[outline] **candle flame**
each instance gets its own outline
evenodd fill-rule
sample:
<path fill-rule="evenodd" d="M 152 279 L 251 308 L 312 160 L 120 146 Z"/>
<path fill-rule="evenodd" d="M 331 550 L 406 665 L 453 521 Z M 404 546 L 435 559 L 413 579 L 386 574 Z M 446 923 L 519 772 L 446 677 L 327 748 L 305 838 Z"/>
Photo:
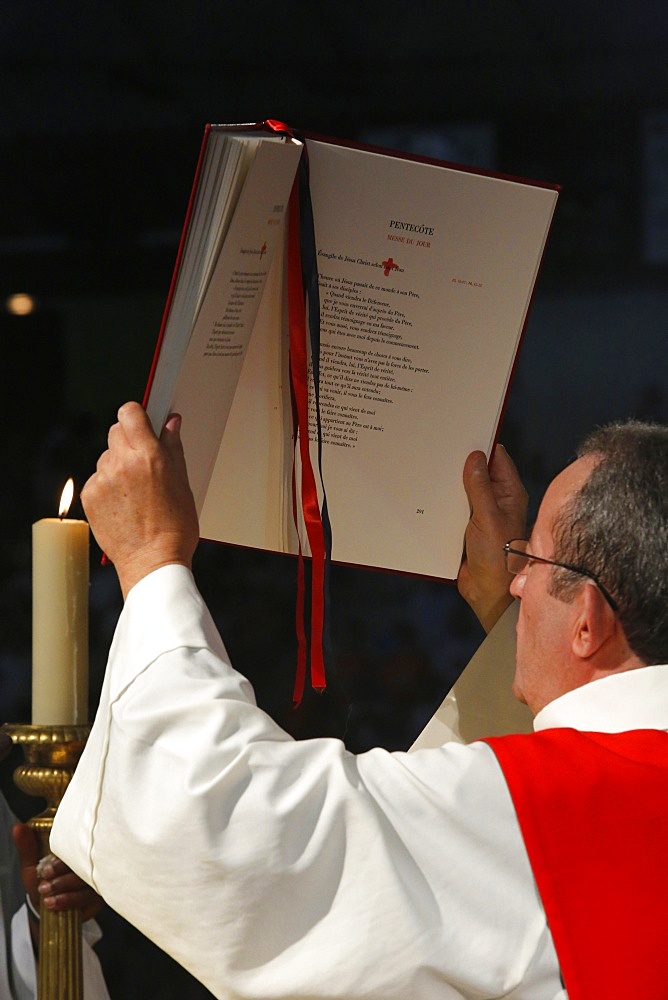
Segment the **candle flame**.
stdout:
<path fill-rule="evenodd" d="M 73 498 L 74 488 L 74 482 L 71 477 L 66 483 L 63 489 L 60 502 L 59 511 L 59 517 L 62 518 L 66 516 L 69 510 Z"/>

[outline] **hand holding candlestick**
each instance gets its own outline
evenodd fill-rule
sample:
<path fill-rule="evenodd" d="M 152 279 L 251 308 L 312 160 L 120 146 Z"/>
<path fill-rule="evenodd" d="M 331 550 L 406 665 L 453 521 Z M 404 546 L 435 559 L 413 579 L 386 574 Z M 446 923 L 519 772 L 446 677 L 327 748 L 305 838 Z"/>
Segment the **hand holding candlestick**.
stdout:
<path fill-rule="evenodd" d="M 25 831 L 19 830 L 17 846 L 23 851 L 23 863 L 33 864 L 28 855 L 32 849 L 34 858 L 49 854 L 49 839 L 54 816 L 83 749 L 89 730 L 89 726 L 6 724 L 2 732 L 24 748 L 25 762 L 14 771 L 14 782 L 24 793 L 46 799 L 46 809 L 30 819 L 28 825 L 34 833 L 37 849 L 29 848 Z M 39 929 L 38 1000 L 83 1000 L 83 976 L 81 927 L 82 911 L 53 901 L 53 889 L 58 895 L 58 886 L 51 886 L 41 894 Z M 50 894 L 51 902 L 45 906 L 45 900 Z M 69 878 L 66 885 L 73 886 Z"/>

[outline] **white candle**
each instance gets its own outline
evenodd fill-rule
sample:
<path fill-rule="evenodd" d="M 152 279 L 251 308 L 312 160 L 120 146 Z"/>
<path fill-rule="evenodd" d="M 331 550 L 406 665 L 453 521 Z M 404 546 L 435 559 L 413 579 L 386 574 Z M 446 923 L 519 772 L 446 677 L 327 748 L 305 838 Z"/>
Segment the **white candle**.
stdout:
<path fill-rule="evenodd" d="M 88 720 L 88 636 L 89 528 L 87 522 L 63 517 L 69 508 L 72 484 L 70 480 L 62 494 L 60 517 L 41 519 L 32 525 L 33 591 L 32 723 L 44 725 L 85 724 Z"/>

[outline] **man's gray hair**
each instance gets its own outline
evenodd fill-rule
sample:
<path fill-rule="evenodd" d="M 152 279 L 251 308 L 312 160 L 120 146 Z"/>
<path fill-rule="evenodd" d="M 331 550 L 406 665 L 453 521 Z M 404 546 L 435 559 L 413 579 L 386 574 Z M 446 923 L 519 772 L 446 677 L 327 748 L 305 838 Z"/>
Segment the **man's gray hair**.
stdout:
<path fill-rule="evenodd" d="M 583 486 L 564 506 L 554 524 L 555 559 L 584 568 L 597 577 L 618 604 L 618 617 L 633 652 L 647 665 L 668 662 L 668 426 L 629 421 L 601 427 L 588 436 L 578 450 L 578 457 L 595 456 L 598 461 Z M 567 571 L 554 570 L 550 592 L 566 601 L 583 582 L 583 578 Z"/>

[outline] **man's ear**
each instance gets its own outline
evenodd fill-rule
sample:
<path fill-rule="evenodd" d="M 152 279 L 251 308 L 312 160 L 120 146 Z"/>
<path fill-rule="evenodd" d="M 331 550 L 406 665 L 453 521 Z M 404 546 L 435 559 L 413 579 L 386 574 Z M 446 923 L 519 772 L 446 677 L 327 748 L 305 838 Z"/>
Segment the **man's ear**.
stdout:
<path fill-rule="evenodd" d="M 615 626 L 615 618 L 614 613 L 596 585 L 592 582 L 586 581 L 574 600 L 578 601 L 579 611 L 575 624 L 572 645 L 573 652 L 579 659 L 587 659 L 596 654 L 613 633 Z"/>

